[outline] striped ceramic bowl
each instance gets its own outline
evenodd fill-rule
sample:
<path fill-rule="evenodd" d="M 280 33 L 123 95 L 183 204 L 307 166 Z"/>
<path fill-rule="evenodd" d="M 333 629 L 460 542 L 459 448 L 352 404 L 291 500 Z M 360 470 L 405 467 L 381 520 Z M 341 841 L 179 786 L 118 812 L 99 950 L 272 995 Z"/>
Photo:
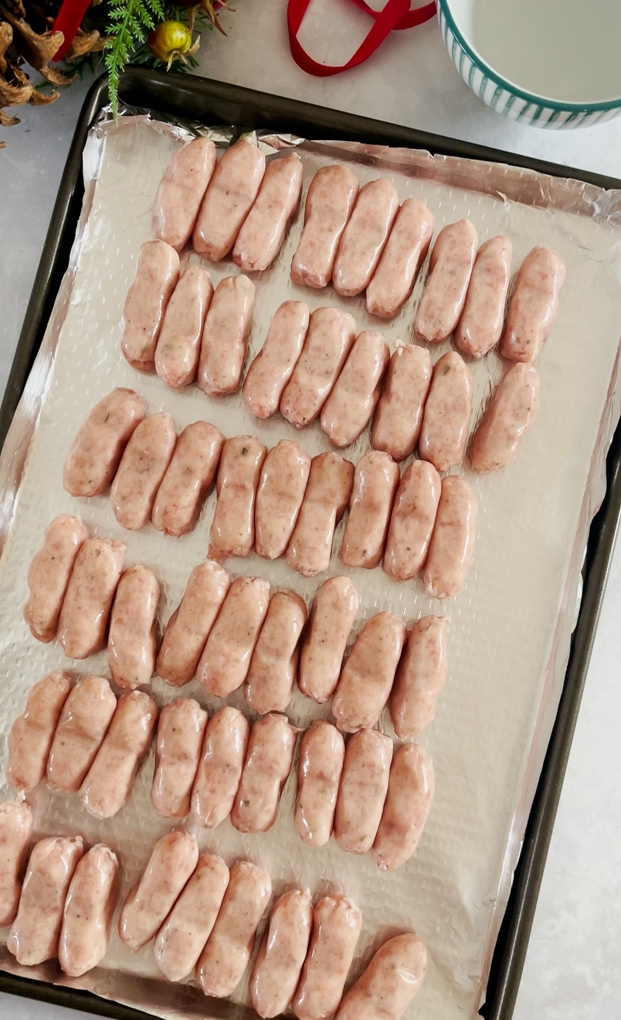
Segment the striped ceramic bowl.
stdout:
<path fill-rule="evenodd" d="M 597 0 L 597 10 L 580 0 L 437 0 L 438 17 L 443 37 L 452 60 L 465 82 L 479 98 L 496 111 L 525 124 L 553 128 L 569 128 L 597 123 L 611 119 L 621 112 L 621 58 L 618 53 L 621 36 L 621 0 Z"/>

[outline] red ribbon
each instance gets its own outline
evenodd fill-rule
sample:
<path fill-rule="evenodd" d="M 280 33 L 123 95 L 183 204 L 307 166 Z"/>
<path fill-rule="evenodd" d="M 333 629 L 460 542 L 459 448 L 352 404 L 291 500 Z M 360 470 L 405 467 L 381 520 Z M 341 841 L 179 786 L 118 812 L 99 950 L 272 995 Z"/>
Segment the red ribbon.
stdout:
<path fill-rule="evenodd" d="M 70 48 L 90 4 L 91 0 L 63 0 L 63 1 L 53 26 L 53 31 L 63 32 L 64 40 L 53 58 L 54 62 L 62 60 Z"/>
<path fill-rule="evenodd" d="M 317 62 L 304 50 L 297 38 L 298 31 L 311 0 L 288 0 L 287 18 L 290 47 L 295 62 L 305 71 L 316 76 L 330 76 L 355 67 L 370 57 L 392 31 L 410 28 L 425 22 L 434 16 L 436 7 L 435 0 L 410 11 L 410 0 L 388 0 L 381 11 L 375 11 L 363 0 L 350 0 L 373 18 L 374 23 L 362 43 L 352 57 L 344 65 L 332 66 Z"/>

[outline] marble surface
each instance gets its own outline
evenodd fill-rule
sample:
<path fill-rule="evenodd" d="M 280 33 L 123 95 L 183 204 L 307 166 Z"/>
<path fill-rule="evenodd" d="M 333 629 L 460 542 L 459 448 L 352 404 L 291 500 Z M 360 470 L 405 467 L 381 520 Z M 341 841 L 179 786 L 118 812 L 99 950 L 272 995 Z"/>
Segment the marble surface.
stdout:
<path fill-rule="evenodd" d="M 621 707 L 619 664 L 621 656 L 621 548 L 616 548 L 536 914 L 514 1020 L 593 1020 L 617 1015 L 621 991 L 621 791 L 617 778 L 621 770 L 621 745 L 617 733 Z M 199 53 L 199 73 L 217 79 L 551 161 L 621 177 L 621 118 L 584 130 L 556 132 L 516 125 L 488 109 L 468 90 L 455 71 L 443 45 L 435 20 L 412 31 L 394 33 L 370 62 L 343 75 L 324 79 L 309 77 L 291 59 L 287 42 L 284 0 L 236 0 L 236 11 L 221 15 L 228 37 L 205 32 Z M 3 241 L 0 268 L 0 393 L 4 390 L 77 116 L 93 77 L 73 84 L 52 107 L 20 110 L 21 125 L 1 132 L 8 147 L 0 151 L 0 219 Z M 360 41 L 367 18 L 343 0 L 314 0 L 301 35 L 314 56 L 329 63 L 341 63 Z M 71 1020 L 85 1014 L 0 993 L 0 1016 L 18 1020 Z"/>

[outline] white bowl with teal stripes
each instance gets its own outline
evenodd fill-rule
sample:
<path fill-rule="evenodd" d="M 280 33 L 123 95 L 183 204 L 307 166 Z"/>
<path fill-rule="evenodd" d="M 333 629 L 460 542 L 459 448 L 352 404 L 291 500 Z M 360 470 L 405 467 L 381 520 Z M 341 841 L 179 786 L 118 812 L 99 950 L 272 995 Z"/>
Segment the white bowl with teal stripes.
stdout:
<path fill-rule="evenodd" d="M 437 0 L 438 17 L 442 35 L 452 60 L 463 79 L 476 95 L 493 109 L 524 124 L 552 128 L 571 128 L 610 120 L 621 112 L 621 0 L 597 0 L 588 4 L 583 0 Z"/>

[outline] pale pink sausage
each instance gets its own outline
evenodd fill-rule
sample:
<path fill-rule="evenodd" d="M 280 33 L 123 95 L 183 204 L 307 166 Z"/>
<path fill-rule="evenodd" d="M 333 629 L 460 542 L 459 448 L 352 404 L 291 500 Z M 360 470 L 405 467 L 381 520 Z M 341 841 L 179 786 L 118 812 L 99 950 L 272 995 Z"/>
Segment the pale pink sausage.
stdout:
<path fill-rule="evenodd" d="M 207 712 L 192 698 L 180 698 L 160 709 L 155 750 L 155 764 L 151 795 L 151 802 L 156 811 L 164 817 L 182 819 L 191 812 L 191 794 L 197 772 L 204 734 L 208 719 Z"/>
<path fill-rule="evenodd" d="M 123 332 L 121 340 L 122 353 L 131 366 L 140 371 L 153 371 L 156 347 L 166 308 L 179 277 L 180 267 L 179 256 L 176 250 L 164 241 L 155 240 L 143 243 L 138 256 L 136 274 L 125 299 L 123 313 Z"/>
<path fill-rule="evenodd" d="M 225 706 L 210 719 L 206 728 L 198 768 L 191 796 L 192 812 L 199 824 L 206 828 L 214 828 L 229 816 L 240 782 L 250 731 L 248 722 L 239 710 L 230 706 Z"/>
<path fill-rule="evenodd" d="M 221 858 L 213 854 L 205 853 L 200 855 L 195 869 L 157 936 L 154 946 L 154 958 L 159 969 L 169 981 L 180 981 L 191 974 L 215 924 L 229 880 L 229 869 Z"/>
<path fill-rule="evenodd" d="M 215 168 L 217 155 L 214 142 L 210 138 L 198 137 L 178 148 L 170 158 L 156 193 L 152 215 L 152 231 L 155 237 L 165 241 L 179 251 L 186 245 L 192 233 L 202 200 Z"/>
<path fill-rule="evenodd" d="M 417 338 L 432 343 L 438 343 L 447 338 L 455 329 L 463 311 L 478 244 L 478 234 L 473 224 L 466 218 L 443 227 L 435 241 L 430 260 L 430 270 L 417 311 L 414 324 L 414 332 Z"/>
<path fill-rule="evenodd" d="M 151 521 L 155 528 L 169 535 L 179 537 L 194 528 L 205 500 L 210 491 L 215 479 L 224 439 L 219 429 L 204 420 L 188 424 L 178 437 L 172 457 L 161 483 L 157 491 L 151 514 Z"/>
<path fill-rule="evenodd" d="M 47 675 L 32 686 L 28 693 L 24 711 L 15 719 L 8 736 L 8 755 L 6 767 L 6 777 L 11 786 L 27 792 L 32 790 L 44 779 L 49 752 L 62 709 L 72 686 L 70 674 L 63 670 L 57 670 Z"/>
<path fill-rule="evenodd" d="M 389 346 L 381 335 L 371 330 L 364 330 L 358 335 L 336 382 L 322 409 L 321 416 L 321 427 L 333 445 L 343 447 L 352 444 L 364 430 L 372 415 L 380 395 L 381 381 L 390 358 Z"/>
<path fill-rule="evenodd" d="M 317 418 L 336 381 L 354 341 L 355 333 L 355 321 L 350 314 L 333 307 L 319 307 L 311 313 L 303 348 L 292 375 L 281 396 L 280 407 L 281 414 L 292 424 L 300 428 L 307 425 Z"/>
<path fill-rule="evenodd" d="M 267 165 L 256 199 L 237 236 L 232 255 L 233 260 L 244 272 L 263 271 L 269 267 L 278 254 L 286 231 L 298 207 L 302 185 L 303 168 L 301 158 L 295 152 L 283 158 L 274 158 Z"/>
<path fill-rule="evenodd" d="M 71 977 L 79 977 L 91 970 L 103 959 L 107 950 L 112 917 L 116 901 L 119 864 L 117 856 L 105 844 L 96 844 L 79 860 L 70 883 L 64 907 L 58 954 L 60 966 L 64 973 Z"/>
<path fill-rule="evenodd" d="M 376 730 L 362 729 L 349 738 L 345 751 L 345 758 L 338 793 L 334 823 L 334 833 L 337 844 L 345 852 L 360 855 L 367 853 L 373 845 L 381 819 L 388 787 L 390 767 L 393 753 L 392 738 Z"/>
<path fill-rule="evenodd" d="M 368 313 L 384 318 L 394 318 L 411 293 L 414 283 L 427 252 L 433 232 L 435 220 L 434 214 L 424 203 L 414 198 L 407 198 L 400 207 L 376 269 L 366 289 L 366 304 Z"/>
<path fill-rule="evenodd" d="M 437 698 L 444 686 L 447 672 L 447 646 L 451 620 L 447 617 L 426 616 L 415 622 L 410 630 L 405 648 L 399 664 L 389 702 L 391 719 L 397 736 L 403 740 L 414 737 L 431 722 L 434 716 Z"/>
<path fill-rule="evenodd" d="M 298 685 L 303 694 L 321 704 L 326 702 L 332 695 L 338 682 L 347 641 L 359 607 L 359 595 L 352 581 L 348 577 L 336 576 L 327 579 L 315 592 L 306 632 L 301 646 L 298 675 Z"/>
<path fill-rule="evenodd" d="M 420 989 L 427 971 L 427 955 L 424 943 L 414 933 L 406 933 L 392 937 L 380 947 L 363 973 L 345 995 L 342 1000 L 336 1015 L 336 1020 L 400 1020 Z"/>
<path fill-rule="evenodd" d="M 130 689 L 149 684 L 155 671 L 157 610 L 160 596 L 160 585 L 153 573 L 143 565 L 137 564 L 124 571 L 117 587 L 111 612 L 108 640 L 108 662 L 112 678 L 120 689 Z"/>
<path fill-rule="evenodd" d="M 66 655 L 72 658 L 83 659 L 100 650 L 105 646 L 110 609 L 122 571 L 125 552 L 125 546 L 122 542 L 97 538 L 88 538 L 81 546 L 75 561 L 61 610 L 57 637 Z"/>
<path fill-rule="evenodd" d="M 391 766 L 387 794 L 381 821 L 373 846 L 373 859 L 381 871 L 395 870 L 404 864 L 413 854 L 421 837 L 431 805 L 434 793 L 434 773 L 431 760 L 423 749 L 417 744 L 409 743 L 403 745 L 395 752 Z"/>
<path fill-rule="evenodd" d="M 523 437 L 535 420 L 539 405 L 539 375 L 535 366 L 518 362 L 512 366 L 500 380 L 477 428 L 470 445 L 470 459 L 473 470 L 480 472 L 492 471 L 509 465 L 517 458 Z"/>
<path fill-rule="evenodd" d="M 187 265 L 180 277 L 167 306 L 157 344 L 154 361 L 156 373 L 168 387 L 179 389 L 195 381 L 198 366 L 202 333 L 206 315 L 213 295 L 213 286 L 207 270 L 195 265 Z"/>
<path fill-rule="evenodd" d="M 277 411 L 283 390 L 290 379 L 302 350 L 310 319 L 310 309 L 306 303 L 298 301 L 285 301 L 278 308 L 272 317 L 264 344 L 247 371 L 242 390 L 243 399 L 251 413 L 262 419 L 268 418 Z"/>
<path fill-rule="evenodd" d="M 313 911 L 309 890 L 292 889 L 281 896 L 274 905 L 253 966 L 249 984 L 251 1002 L 257 1013 L 264 1018 L 272 1018 L 280 1015 L 286 1010 L 295 992 L 307 952 L 311 931 Z"/>
<path fill-rule="evenodd" d="M 104 738 L 117 706 L 117 699 L 107 679 L 92 674 L 77 683 L 70 692 L 64 704 L 54 735 L 47 761 L 46 778 L 49 787 L 67 792 L 77 792 L 87 773 Z"/>
<path fill-rule="evenodd" d="M 394 497 L 399 481 L 399 468 L 388 454 L 371 450 L 360 458 L 356 466 L 347 522 L 339 554 L 340 561 L 347 566 L 370 568 L 377 566 L 382 556 Z"/>
<path fill-rule="evenodd" d="M 313 924 L 309 948 L 298 987 L 291 1006 L 293 1013 L 301 1020 L 326 1020 L 335 1013 L 342 996 L 345 983 L 352 961 L 362 926 L 362 915 L 355 902 L 340 893 L 322 898 L 316 905 L 313 912 Z"/>
<path fill-rule="evenodd" d="M 139 765 L 149 749 L 152 734 L 157 718 L 157 707 L 149 696 L 139 691 L 132 691 L 125 694 L 119 699 L 115 713 L 103 741 L 80 789 L 80 797 L 85 808 L 90 814 L 100 819 L 112 817 L 122 808 L 130 793 Z"/>
<path fill-rule="evenodd" d="M 239 435 L 226 440 L 223 445 L 217 476 L 217 500 L 210 530 L 209 556 L 215 559 L 221 559 L 231 556 L 247 556 L 253 547 L 255 535 L 255 499 L 261 470 L 267 451 L 255 436 Z"/>
<path fill-rule="evenodd" d="M 81 837 L 66 838 L 48 837 L 37 842 L 31 852 L 19 902 L 18 910 L 7 940 L 7 949 L 21 965 L 32 966 L 57 956 L 64 904 L 69 884 L 77 864 L 83 853 L 83 842 Z"/>
<path fill-rule="evenodd" d="M 434 366 L 432 381 L 425 405 L 422 425 L 418 445 L 419 457 L 433 464 L 438 471 L 446 471 L 451 467 L 462 463 L 466 449 L 472 402 L 473 387 L 471 374 L 461 355 L 453 350 L 443 355 Z"/>
<path fill-rule="evenodd" d="M 282 440 L 268 452 L 263 464 L 256 494 L 255 519 L 255 551 L 264 558 L 274 559 L 284 554 L 297 520 L 309 477 L 311 458 L 292 440 Z"/>
<path fill-rule="evenodd" d="M 359 183 L 353 172 L 343 165 L 336 164 L 318 169 L 311 182 L 306 198 L 303 228 L 299 243 L 291 263 L 291 279 L 296 283 L 317 288 L 324 288 L 330 280 L 338 246 L 343 232 L 354 207 L 359 189 Z"/>
<path fill-rule="evenodd" d="M 118 930 L 122 942 L 135 952 L 144 946 L 155 936 L 170 912 L 197 865 L 199 853 L 195 836 L 180 829 L 174 829 L 157 841 L 142 875 L 125 900 L 119 917 Z"/>
<path fill-rule="evenodd" d="M 172 457 L 177 438 L 176 430 L 171 416 L 166 413 L 159 413 L 147 417 L 134 431 L 126 447 L 111 487 L 110 495 L 113 512 L 118 522 L 128 530 L 138 530 L 148 524 L 156 494 Z"/>
<path fill-rule="evenodd" d="M 251 729 L 240 783 L 230 816 L 231 823 L 240 832 L 264 832 L 271 828 L 275 821 L 281 792 L 291 770 L 296 741 L 297 731 L 288 721 L 286 717 L 278 713 L 270 713 L 256 720 Z"/>
<path fill-rule="evenodd" d="M 244 694 L 249 707 L 260 715 L 275 711 L 285 711 L 292 697 L 299 655 L 299 640 L 307 618 L 305 601 L 293 591 L 283 590 L 276 592 L 271 596 L 266 616 L 253 652 L 245 683 Z"/>
<path fill-rule="evenodd" d="M 205 995 L 220 997 L 229 996 L 240 982 L 250 958 L 254 944 L 257 929 L 265 912 L 271 893 L 271 879 L 265 871 L 248 861 L 240 861 L 231 869 L 229 883 L 215 925 L 197 964 L 196 975 Z"/>
<path fill-rule="evenodd" d="M 435 522 L 441 491 L 441 479 L 435 467 L 426 461 L 413 461 L 401 477 L 392 508 L 382 568 L 394 581 L 403 581 L 414 577 L 421 569 L 426 559 Z"/>
<path fill-rule="evenodd" d="M 207 395 L 218 396 L 233 392 L 238 389 L 248 344 L 248 338 L 252 325 L 255 295 L 255 285 L 244 275 L 226 277 L 221 280 L 216 288 L 206 316 L 202 336 L 197 378 L 198 385 Z"/>
<path fill-rule="evenodd" d="M 453 597 L 461 592 L 474 554 L 476 521 L 478 505 L 476 496 L 466 481 L 458 476 L 449 476 L 443 479 L 435 524 L 423 573 L 426 593 L 436 598 Z"/>
<path fill-rule="evenodd" d="M 252 654 L 269 605 L 269 582 L 255 577 L 242 576 L 233 581 L 225 598 L 218 616 L 208 636 L 196 673 L 197 679 L 209 693 L 224 698 L 240 687 L 246 678 Z"/>
<path fill-rule="evenodd" d="M 512 243 L 508 237 L 500 235 L 485 242 L 480 248 L 474 265 L 464 308 L 455 335 L 455 341 L 460 350 L 477 358 L 483 356 L 497 344 L 501 335 L 504 321 L 506 300 L 511 273 Z"/>
<path fill-rule="evenodd" d="M 337 294 L 349 297 L 358 295 L 366 288 L 378 263 L 399 207 L 399 197 L 395 186 L 385 178 L 379 178 L 363 185 L 359 192 L 354 208 L 341 238 L 333 267 L 332 284 Z"/>
<path fill-rule="evenodd" d="M 551 331 L 558 312 L 560 294 L 566 275 L 566 266 L 561 256 L 555 250 L 539 246 L 532 249 L 525 258 L 518 271 L 508 310 L 506 324 L 500 347 L 500 353 L 509 360 L 530 363 L 538 356 Z"/>
<path fill-rule="evenodd" d="M 22 885 L 22 877 L 28 850 L 33 819 L 31 807 L 24 801 L 14 800 L 0 803 L 0 928 L 12 924 L 16 916 Z"/>
<path fill-rule="evenodd" d="M 338 727 L 341 731 L 352 733 L 360 729 L 374 727 L 388 699 L 406 636 L 406 627 L 400 617 L 388 612 L 380 612 L 369 618 L 358 635 L 342 670 L 332 703 L 332 711 Z"/>
<path fill-rule="evenodd" d="M 347 507 L 353 485 L 354 465 L 333 452 L 318 455 L 312 459 L 308 482 L 298 517 L 286 551 L 287 564 L 304 576 L 313 576 L 328 568 L 330 561 L 335 528 Z"/>
<path fill-rule="evenodd" d="M 61 514 L 54 518 L 46 528 L 43 546 L 34 555 L 29 566 L 27 578 L 29 596 L 24 608 L 24 618 L 33 636 L 43 642 L 49 642 L 55 637 L 62 604 L 76 557 L 81 546 L 88 536 L 88 530 L 80 517 Z"/>
<path fill-rule="evenodd" d="M 91 497 L 99 494 L 105 490 L 113 479 L 126 444 L 135 429 L 146 416 L 146 404 L 132 389 L 117 388 L 101 399 L 90 412 L 78 431 L 65 459 L 63 470 L 63 487 L 73 496 Z"/>
<path fill-rule="evenodd" d="M 432 367 L 430 355 L 426 349 L 412 345 L 397 348 L 391 358 L 383 380 L 382 390 L 372 425 L 371 444 L 374 449 L 388 453 L 397 461 L 403 460 L 411 454 L 417 443 L 422 423 L 424 407 L 432 377 Z"/>
<path fill-rule="evenodd" d="M 327 843 L 332 832 L 339 785 L 344 762 L 345 748 L 343 736 L 336 727 L 324 720 L 316 720 L 304 733 L 301 739 L 297 773 L 297 788 L 294 815 L 294 822 L 299 835 L 309 846 L 320 847 Z"/>
<path fill-rule="evenodd" d="M 169 619 L 156 661 L 156 671 L 166 682 L 174 686 L 181 686 L 189 682 L 195 674 L 204 646 L 230 586 L 230 579 L 226 571 L 219 564 L 208 561 L 197 566 L 190 575 L 181 602 Z"/>
<path fill-rule="evenodd" d="M 214 172 L 203 199 L 193 233 L 193 248 L 203 257 L 215 262 L 225 257 L 232 249 L 241 226 L 256 198 L 265 170 L 265 156 L 257 146 L 248 139 L 242 137 L 224 152 Z"/>

